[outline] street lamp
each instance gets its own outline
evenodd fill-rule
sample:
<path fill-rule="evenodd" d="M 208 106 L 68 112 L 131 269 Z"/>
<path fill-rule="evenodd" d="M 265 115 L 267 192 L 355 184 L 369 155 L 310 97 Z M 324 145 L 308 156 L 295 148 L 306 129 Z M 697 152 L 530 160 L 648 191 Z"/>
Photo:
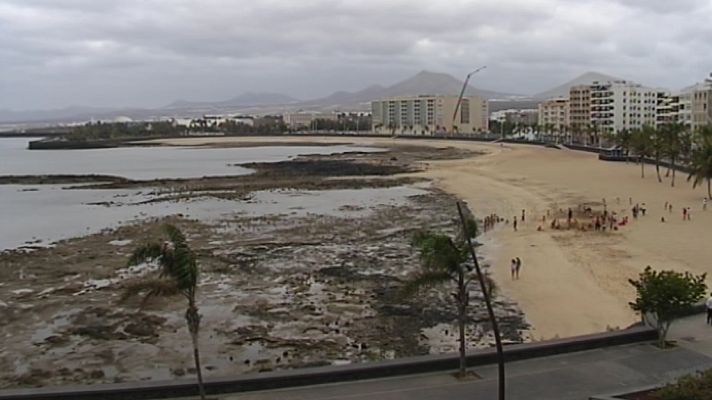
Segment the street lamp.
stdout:
<path fill-rule="evenodd" d="M 454 128 L 457 114 L 458 111 L 463 97 L 469 81 L 472 75 L 473 75 L 486 68 L 486 66 L 483 66 L 478 68 L 467 74 L 467 75 L 460 93 L 455 109 L 452 120 L 452 125 Z"/>

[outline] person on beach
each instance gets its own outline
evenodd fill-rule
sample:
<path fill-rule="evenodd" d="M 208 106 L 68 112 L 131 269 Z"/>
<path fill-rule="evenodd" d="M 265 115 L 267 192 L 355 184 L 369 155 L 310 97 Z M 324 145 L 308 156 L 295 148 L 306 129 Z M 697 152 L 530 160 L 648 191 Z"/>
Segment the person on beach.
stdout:
<path fill-rule="evenodd" d="M 510 267 L 511 271 L 511 276 L 512 280 L 514 280 L 517 269 L 517 262 L 514 258 L 513 260 L 512 258 Z"/>
<path fill-rule="evenodd" d="M 669 203 L 668 208 L 669 213 L 672 213 L 673 207 L 671 203 L 670 205 Z"/>
<path fill-rule="evenodd" d="M 707 324 L 712 325 L 712 293 L 710 293 L 710 297 L 706 300 L 707 318 Z"/>
<path fill-rule="evenodd" d="M 570 224 L 573 217 L 573 212 L 571 208 L 568 208 L 568 211 L 567 222 Z"/>
<path fill-rule="evenodd" d="M 516 233 L 517 230 L 517 218 L 518 217 L 514 216 L 513 221 L 513 228 Z"/>
<path fill-rule="evenodd" d="M 682 209 L 683 215 L 683 220 L 687 220 L 688 211 L 686 207 L 683 207 L 683 211 Z"/>
<path fill-rule="evenodd" d="M 709 198 L 705 197 L 703 199 L 703 211 L 706 211 L 707 209 L 707 203 L 708 199 Z"/>
<path fill-rule="evenodd" d="M 526 210 L 522 209 L 521 220 L 523 223 L 525 220 L 525 211 Z"/>
<path fill-rule="evenodd" d="M 522 264 L 521 259 L 518 257 L 516 257 L 516 279 L 519 279 L 519 275 Z"/>

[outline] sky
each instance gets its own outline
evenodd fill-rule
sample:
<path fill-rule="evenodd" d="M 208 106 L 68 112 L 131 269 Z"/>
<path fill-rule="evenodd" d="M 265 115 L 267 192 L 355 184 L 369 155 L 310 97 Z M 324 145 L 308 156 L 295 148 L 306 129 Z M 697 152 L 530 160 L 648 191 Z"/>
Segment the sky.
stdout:
<path fill-rule="evenodd" d="M 80 105 L 102 107 L 159 107 L 178 99 L 197 100 L 222 100 L 250 91 L 282 93 L 303 99 L 317 98 L 338 90 L 359 90 L 373 84 L 390 85 L 423 70 L 448 73 L 460 78 L 476 67 L 487 64 L 487 69 L 474 77 L 472 86 L 512 93 L 531 94 L 551 88 L 585 72 L 596 71 L 654 86 L 677 89 L 702 80 L 712 72 L 712 0 L 211 0 L 0 0 L 0 109 L 31 110 Z"/>

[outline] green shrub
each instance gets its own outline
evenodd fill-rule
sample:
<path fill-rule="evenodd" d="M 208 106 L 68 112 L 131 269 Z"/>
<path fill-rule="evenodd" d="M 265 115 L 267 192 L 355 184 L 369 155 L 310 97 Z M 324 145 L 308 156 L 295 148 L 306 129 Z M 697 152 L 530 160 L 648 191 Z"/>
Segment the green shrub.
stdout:
<path fill-rule="evenodd" d="M 712 400 L 712 369 L 681 377 L 676 383 L 668 385 L 659 390 L 654 393 L 654 397 L 661 400 Z"/>

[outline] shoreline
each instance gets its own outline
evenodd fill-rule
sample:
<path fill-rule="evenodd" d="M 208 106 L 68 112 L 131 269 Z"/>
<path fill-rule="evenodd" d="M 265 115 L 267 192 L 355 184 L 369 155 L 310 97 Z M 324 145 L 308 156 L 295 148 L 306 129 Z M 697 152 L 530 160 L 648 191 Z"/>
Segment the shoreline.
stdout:
<path fill-rule="evenodd" d="M 500 226 L 488 235 L 495 237 L 499 251 L 491 251 L 493 275 L 504 294 L 519 304 L 533 328 L 533 339 L 545 339 L 598 332 L 626 327 L 640 320 L 627 304 L 633 300 L 634 290 L 627 280 L 636 277 L 648 264 L 658 269 L 671 269 L 708 274 L 708 283 L 712 283 L 711 248 L 705 247 L 704 238 L 712 224 L 712 211 L 701 212 L 703 188 L 692 189 L 682 176 L 675 187 L 671 187 L 669 178 L 658 184 L 653 166 L 646 166 L 646 179 L 641 179 L 639 166 L 632 163 L 617 163 L 598 161 L 597 154 L 573 150 L 511 144 L 495 144 L 450 140 L 412 140 L 396 138 L 350 137 L 351 143 L 374 145 L 409 143 L 437 147 L 454 147 L 488 154 L 463 159 L 427 162 L 427 170 L 409 175 L 431 179 L 436 186 L 467 202 L 476 215 L 495 213 L 510 219 L 526 208 L 530 219 L 517 233 L 512 232 L 511 226 Z M 566 209 L 584 203 L 600 203 L 604 197 L 622 216 L 631 216 L 630 207 L 637 203 L 647 204 L 649 214 L 612 234 L 587 232 L 538 230 L 534 220 L 549 210 Z M 512 282 L 509 276 L 509 259 L 517 255 L 523 259 L 522 279 Z M 693 221 L 685 223 L 678 214 L 683 207 L 691 207 Z M 661 210 L 665 200 L 674 204 L 674 213 L 669 215 Z M 327 143 L 345 138 L 322 137 L 313 139 L 318 143 Z M 244 138 L 212 138 L 206 142 L 240 141 Z M 200 143 L 199 138 L 182 139 L 185 144 Z M 269 140 L 288 141 L 302 138 L 282 137 Z M 177 144 L 174 139 L 165 143 Z"/>

